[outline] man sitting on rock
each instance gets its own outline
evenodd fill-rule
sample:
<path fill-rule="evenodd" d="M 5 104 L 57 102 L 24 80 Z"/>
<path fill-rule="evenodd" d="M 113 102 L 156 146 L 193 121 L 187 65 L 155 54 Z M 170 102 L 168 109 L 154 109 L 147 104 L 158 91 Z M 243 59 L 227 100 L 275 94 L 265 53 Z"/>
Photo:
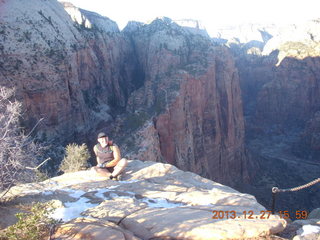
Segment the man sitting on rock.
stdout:
<path fill-rule="evenodd" d="M 98 139 L 98 144 L 95 145 L 93 150 L 94 150 L 96 157 L 97 162 L 97 166 L 93 167 L 93 170 L 97 172 L 100 176 L 107 177 L 108 177 L 112 180 L 119 180 L 120 178 L 119 174 L 124 170 L 127 164 L 127 160 L 124 158 L 121 159 L 120 151 L 117 145 L 113 144 L 105 133 L 102 132 L 98 134 L 97 141 Z"/>

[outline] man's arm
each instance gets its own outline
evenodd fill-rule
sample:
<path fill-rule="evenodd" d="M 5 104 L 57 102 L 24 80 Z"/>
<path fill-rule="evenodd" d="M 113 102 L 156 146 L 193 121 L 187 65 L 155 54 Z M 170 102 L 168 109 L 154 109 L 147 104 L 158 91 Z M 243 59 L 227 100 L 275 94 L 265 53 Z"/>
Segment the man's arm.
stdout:
<path fill-rule="evenodd" d="M 96 144 L 93 149 L 96 156 L 97 165 L 99 165 L 100 164 L 100 160 L 98 156 L 97 155 L 97 149 Z"/>
<path fill-rule="evenodd" d="M 120 150 L 118 146 L 114 145 L 113 147 L 113 151 L 114 159 L 106 164 L 105 167 L 112 167 L 116 166 L 119 161 L 120 161 L 121 157 Z"/>

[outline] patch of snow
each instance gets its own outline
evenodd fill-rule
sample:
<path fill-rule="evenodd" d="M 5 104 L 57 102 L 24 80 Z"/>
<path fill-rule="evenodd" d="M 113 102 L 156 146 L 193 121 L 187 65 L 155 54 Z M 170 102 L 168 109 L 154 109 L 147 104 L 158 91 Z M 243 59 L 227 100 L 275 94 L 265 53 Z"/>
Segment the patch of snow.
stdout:
<path fill-rule="evenodd" d="M 136 200 L 141 201 L 148 204 L 149 207 L 154 208 L 171 208 L 183 206 L 185 205 L 181 203 L 171 203 L 166 200 L 168 199 L 162 198 L 146 198 L 146 197 L 142 199 L 138 199 Z M 110 193 L 110 195 L 109 196 L 114 199 L 115 198 L 121 198 L 125 199 L 130 198 L 130 199 L 135 198 L 135 193 L 130 191 L 123 191 L 123 193 L 126 193 L 131 196 L 120 196 L 116 193 Z M 94 195 L 100 198 L 104 199 L 106 197 L 102 194 L 109 191 L 109 189 L 101 189 Z"/>
<path fill-rule="evenodd" d="M 86 192 L 101 191 L 110 191 L 110 189 L 114 189 L 120 186 L 121 185 L 111 185 L 113 186 L 105 187 L 91 188 L 86 191 Z"/>
<path fill-rule="evenodd" d="M 96 189 L 97 193 L 95 193 L 95 196 L 99 198 L 103 199 L 107 198 L 104 195 L 104 193 L 109 192 L 113 189 L 119 186 L 118 184 L 117 186 L 113 186 L 109 188 L 105 189 L 106 188 L 100 189 Z M 116 195 L 118 194 L 113 193 L 112 194 L 111 192 L 110 197 L 115 198 L 124 198 L 121 196 Z M 128 191 L 121 191 L 128 194 L 130 195 L 133 196 L 136 194 L 134 192 Z"/>
<path fill-rule="evenodd" d="M 109 191 L 109 189 L 100 189 L 96 191 L 98 192 L 94 194 L 96 195 L 95 196 L 102 199 L 105 199 L 105 196 L 103 194 Z"/>
<path fill-rule="evenodd" d="M 54 193 L 51 191 L 47 191 L 47 190 L 43 192 L 42 191 L 42 195 L 49 196 L 47 195 L 52 195 Z"/>
<path fill-rule="evenodd" d="M 69 196 L 73 197 L 74 198 L 80 198 L 83 194 L 87 193 L 85 191 L 81 190 L 65 189 L 63 190 L 69 192 Z"/>
<path fill-rule="evenodd" d="M 314 233 L 316 234 L 320 233 L 320 228 L 319 226 L 309 225 L 304 225 L 303 227 L 298 230 L 297 229 L 297 234 L 298 234 L 302 236 L 303 236 Z"/>
<path fill-rule="evenodd" d="M 62 219 L 64 221 L 69 221 L 75 218 L 77 218 L 81 216 L 81 213 L 90 208 L 98 206 L 100 204 L 93 204 L 89 202 L 90 200 L 86 198 L 82 197 L 84 198 L 80 198 L 78 201 L 74 202 L 66 202 L 65 205 L 67 207 L 62 208 L 58 208 L 52 213 L 50 217 L 58 220 Z"/>
<path fill-rule="evenodd" d="M 119 195 L 115 193 L 111 193 L 110 196 L 112 198 L 120 198 L 124 199 L 129 198 L 131 199 L 133 197 L 125 196 L 119 196 Z"/>
<path fill-rule="evenodd" d="M 130 191 L 126 191 L 124 192 L 134 196 L 136 193 Z"/>
<path fill-rule="evenodd" d="M 38 194 L 42 192 L 38 190 L 26 190 L 28 191 L 23 191 L 22 194 Z"/>
<path fill-rule="evenodd" d="M 120 183 L 132 183 L 141 181 L 142 180 L 132 179 L 134 180 L 122 181 L 117 181 Z"/>

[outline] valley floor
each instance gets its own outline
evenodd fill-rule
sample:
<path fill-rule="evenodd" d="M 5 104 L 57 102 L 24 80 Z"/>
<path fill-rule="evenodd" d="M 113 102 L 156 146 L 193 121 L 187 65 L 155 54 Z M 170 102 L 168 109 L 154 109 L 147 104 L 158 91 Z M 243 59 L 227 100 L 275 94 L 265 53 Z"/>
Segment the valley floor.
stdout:
<path fill-rule="evenodd" d="M 297 140 L 299 134 L 293 133 L 289 135 L 282 134 L 272 138 L 262 137 L 256 139 L 249 142 L 248 147 L 252 155 L 253 159 L 258 161 L 260 167 L 252 181 L 253 185 L 244 187 L 243 191 L 253 194 L 262 205 L 271 210 L 272 202 L 272 195 L 271 191 L 272 187 L 277 187 L 281 189 L 291 188 L 303 185 L 315 179 L 319 178 L 320 167 L 320 163 L 304 158 L 300 158 L 292 153 L 292 147 Z M 296 192 L 288 192 L 276 194 L 276 211 L 289 211 L 291 219 L 295 220 L 297 211 L 306 211 L 310 212 L 314 209 L 319 207 L 320 191 L 320 183 Z"/>

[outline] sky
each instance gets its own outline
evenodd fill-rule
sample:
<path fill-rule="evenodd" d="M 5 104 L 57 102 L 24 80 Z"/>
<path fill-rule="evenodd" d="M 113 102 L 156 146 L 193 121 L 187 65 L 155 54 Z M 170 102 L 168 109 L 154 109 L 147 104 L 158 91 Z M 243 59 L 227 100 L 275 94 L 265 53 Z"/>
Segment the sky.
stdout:
<path fill-rule="evenodd" d="M 111 20 L 116 21 L 120 29 L 124 28 L 128 21 L 134 20 L 144 22 L 149 22 L 157 17 L 165 16 L 174 20 L 185 19 L 193 19 L 200 20 L 207 30 L 209 34 L 219 28 L 225 26 L 236 25 L 244 23 L 269 23 L 282 24 L 293 23 L 297 21 L 320 18 L 320 14 L 319 10 L 320 4 L 320 0 L 226 0 L 136 0 L 64 0 L 72 3 L 76 6 L 87 10 L 96 12 L 111 19 Z"/>

